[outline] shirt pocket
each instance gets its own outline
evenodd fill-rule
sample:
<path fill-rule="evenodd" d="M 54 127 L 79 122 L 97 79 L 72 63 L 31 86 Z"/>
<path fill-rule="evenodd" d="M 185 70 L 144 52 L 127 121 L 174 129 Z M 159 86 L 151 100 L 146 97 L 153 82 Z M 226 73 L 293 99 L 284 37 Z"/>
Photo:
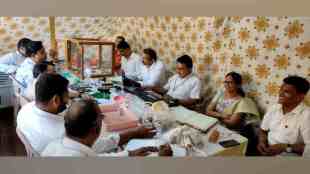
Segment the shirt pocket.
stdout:
<path fill-rule="evenodd" d="M 282 138 L 282 139 L 287 141 L 287 143 L 291 144 L 295 144 L 298 140 L 298 137 L 300 128 L 297 120 L 295 119 L 290 118 L 286 123 L 281 125 L 281 129 L 282 133 L 281 132 Z"/>

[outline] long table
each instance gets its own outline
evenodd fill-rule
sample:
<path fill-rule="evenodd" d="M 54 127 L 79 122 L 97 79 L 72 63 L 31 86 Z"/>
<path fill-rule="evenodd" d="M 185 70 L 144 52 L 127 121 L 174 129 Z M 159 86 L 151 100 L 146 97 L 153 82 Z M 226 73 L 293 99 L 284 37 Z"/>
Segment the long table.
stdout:
<path fill-rule="evenodd" d="M 203 151 L 206 155 L 207 156 L 243 156 L 245 155 L 248 143 L 248 139 L 242 136 L 236 132 L 230 130 L 221 125 L 221 124 L 218 123 L 210 129 L 207 133 L 201 133 L 204 145 L 202 149 L 198 149 Z M 126 93 L 129 102 L 127 103 L 129 110 L 130 110 L 135 113 L 138 118 L 144 118 L 145 108 L 150 107 L 150 106 L 137 96 L 130 94 Z M 220 132 L 220 136 L 218 141 L 216 142 L 233 139 L 240 143 L 240 145 L 228 148 L 223 148 L 220 144 L 216 143 L 210 143 L 208 140 L 210 135 L 213 130 L 216 130 Z M 196 155 L 192 155 L 190 156 L 194 156 Z"/>
<path fill-rule="evenodd" d="M 198 150 L 204 151 L 203 152 L 207 155 L 205 156 L 244 156 L 247 148 L 248 142 L 247 138 L 244 137 L 237 133 L 226 128 L 218 123 L 210 129 L 207 133 L 201 133 L 203 141 L 204 146 Z M 132 111 L 138 118 L 143 118 L 145 114 L 145 109 L 150 109 L 150 106 L 144 101 L 138 97 L 132 94 L 123 91 L 122 90 L 121 95 L 125 95 L 127 99 L 127 105 L 128 109 Z M 225 148 L 220 145 L 221 144 L 215 143 L 210 143 L 208 140 L 211 133 L 215 129 L 219 131 L 220 132 L 220 136 L 218 141 L 216 142 L 233 139 L 240 143 L 240 145 L 234 146 L 235 147 Z M 71 77 L 70 74 L 65 74 L 66 76 L 72 78 L 69 80 L 77 82 L 75 81 L 78 81 L 76 79 Z M 113 103 L 112 98 L 111 101 L 107 101 L 106 103 Z M 188 154 L 191 156 L 195 156 L 195 154 Z M 96 99 L 101 102 L 102 102 L 101 99 Z M 107 135 L 110 132 L 106 132 Z M 162 136 L 164 136 L 164 132 Z"/>

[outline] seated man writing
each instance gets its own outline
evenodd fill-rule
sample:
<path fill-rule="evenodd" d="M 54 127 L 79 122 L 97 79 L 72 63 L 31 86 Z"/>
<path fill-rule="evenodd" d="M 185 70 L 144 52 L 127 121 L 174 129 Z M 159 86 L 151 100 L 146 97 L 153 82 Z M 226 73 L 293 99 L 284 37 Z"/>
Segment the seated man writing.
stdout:
<path fill-rule="evenodd" d="M 141 71 L 139 75 L 139 80 L 141 80 L 141 86 L 145 89 L 150 89 L 153 87 L 157 86 L 161 86 L 165 84 L 166 82 L 166 69 L 164 63 L 157 57 L 157 53 L 151 48 L 147 48 L 143 50 L 143 57 L 142 62 L 143 64 L 141 68 Z"/>
<path fill-rule="evenodd" d="M 159 93 L 166 94 L 167 99 L 172 99 L 176 101 L 178 103 L 184 106 L 189 107 L 193 106 L 199 100 L 201 96 L 201 92 L 202 84 L 200 79 L 192 72 L 193 64 L 191 57 L 187 55 L 180 56 L 177 60 L 176 70 L 177 74 L 171 77 L 163 88 L 163 89 L 157 87 L 153 88 L 153 90 Z"/>
<path fill-rule="evenodd" d="M 132 51 L 130 46 L 126 41 L 122 41 L 117 45 L 117 49 L 119 50 L 121 56 L 121 72 L 118 74 L 122 74 L 122 72 L 129 78 L 134 79 L 132 80 L 137 80 L 139 75 L 142 64 L 141 61 L 142 60 L 141 56 L 137 54 Z"/>

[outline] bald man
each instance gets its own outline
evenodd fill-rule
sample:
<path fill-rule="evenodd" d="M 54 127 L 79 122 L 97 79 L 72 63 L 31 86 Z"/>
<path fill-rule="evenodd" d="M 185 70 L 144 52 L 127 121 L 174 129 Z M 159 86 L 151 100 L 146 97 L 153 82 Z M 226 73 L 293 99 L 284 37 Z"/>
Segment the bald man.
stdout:
<path fill-rule="evenodd" d="M 44 156 L 106 156 L 146 156 L 152 152 L 159 151 L 154 147 L 146 147 L 142 148 L 132 151 L 123 151 L 115 153 L 107 153 L 109 152 L 98 154 L 92 148 L 94 144 L 99 137 L 101 133 L 102 122 L 103 116 L 100 111 L 99 107 L 93 100 L 89 99 L 77 99 L 79 100 L 74 100 L 66 113 L 65 117 L 65 136 L 63 139 L 57 140 L 49 144 L 45 149 L 41 155 Z M 106 146 L 114 147 L 118 147 L 118 146 L 128 142 L 129 139 L 134 138 L 142 138 L 148 136 L 148 135 L 152 136 L 155 134 L 150 134 L 149 129 L 143 128 L 139 128 L 139 131 L 132 132 L 132 131 L 120 134 L 118 140 L 113 140 L 113 139 L 105 141 Z"/>

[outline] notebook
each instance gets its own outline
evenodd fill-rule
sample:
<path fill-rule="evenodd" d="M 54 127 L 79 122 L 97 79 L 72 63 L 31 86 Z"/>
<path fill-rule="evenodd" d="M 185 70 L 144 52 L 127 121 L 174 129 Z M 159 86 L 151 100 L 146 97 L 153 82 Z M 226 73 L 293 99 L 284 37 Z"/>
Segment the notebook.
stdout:
<path fill-rule="evenodd" d="M 179 107 L 175 107 L 171 108 L 171 112 L 175 115 L 176 121 L 190 126 L 203 132 L 206 132 L 213 126 L 217 123 L 218 119 L 202 114 L 196 112 L 188 109 L 182 106 L 177 106 Z"/>

